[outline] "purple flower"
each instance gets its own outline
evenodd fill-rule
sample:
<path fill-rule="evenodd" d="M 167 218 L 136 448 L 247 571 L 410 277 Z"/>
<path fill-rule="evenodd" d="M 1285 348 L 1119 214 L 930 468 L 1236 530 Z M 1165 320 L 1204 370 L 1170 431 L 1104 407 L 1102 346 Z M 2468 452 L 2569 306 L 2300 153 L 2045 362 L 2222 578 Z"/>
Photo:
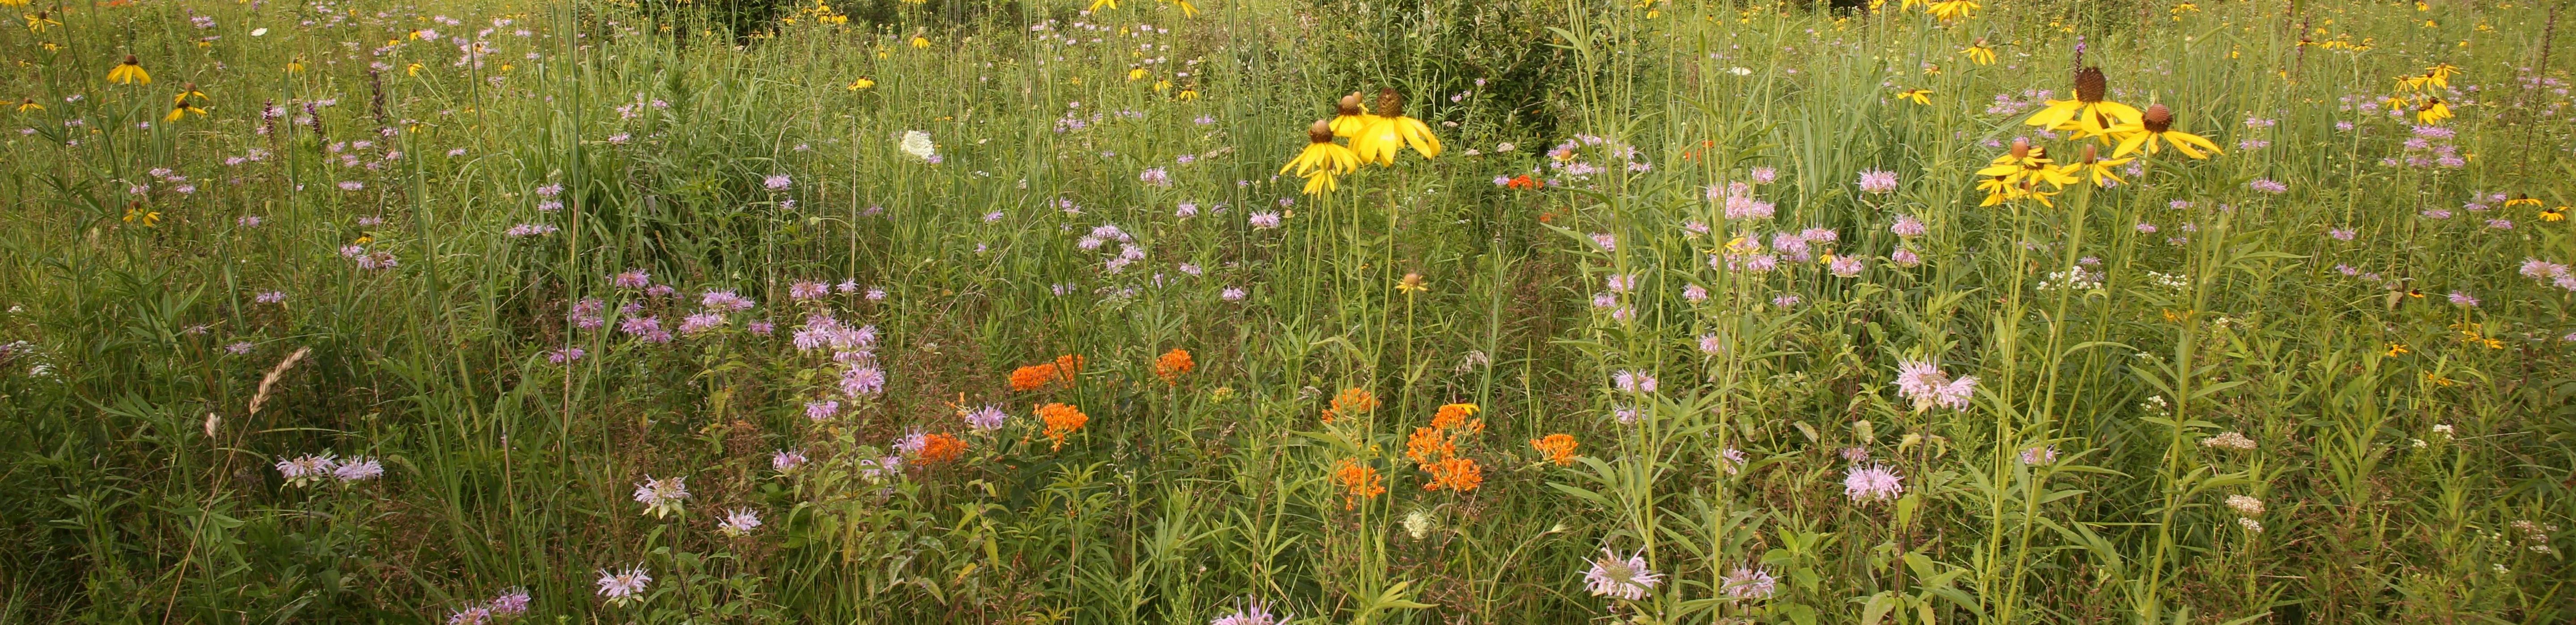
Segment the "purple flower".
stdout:
<path fill-rule="evenodd" d="M 2355 239 L 2357 235 L 2356 231 L 2350 228 L 2337 227 L 2329 229 L 2327 233 L 2329 237 L 2341 241 L 2351 241 Z"/>
<path fill-rule="evenodd" d="M 725 290 L 710 290 L 702 294 L 701 303 L 703 307 L 712 310 L 727 310 L 738 311 L 750 309 L 756 305 L 751 300 L 741 297 L 733 291 Z"/>
<path fill-rule="evenodd" d="M 1910 248 L 1899 248 L 1891 254 L 1890 261 L 1901 267 L 1912 267 L 1919 266 L 1922 262 L 1918 254 Z"/>
<path fill-rule="evenodd" d="M 1877 170 L 1865 170 L 1859 174 L 1858 186 L 1862 191 L 1873 194 L 1885 194 L 1895 191 L 1899 185 L 1897 176 L 1893 171 Z"/>
<path fill-rule="evenodd" d="M 2023 450 L 2020 455 L 2021 462 L 2026 465 L 2041 466 L 2052 464 L 2058 459 L 2058 451 L 2052 446 L 2034 446 Z"/>
<path fill-rule="evenodd" d="M 678 329 L 679 334 L 698 334 L 719 327 L 725 323 L 725 318 L 721 313 L 705 312 L 690 315 L 686 317 Z"/>
<path fill-rule="evenodd" d="M 773 469 L 783 473 L 793 471 L 807 462 L 807 457 L 798 450 L 778 450 L 772 454 Z"/>
<path fill-rule="evenodd" d="M 2480 304 L 2480 300 L 2464 292 L 2455 290 L 2450 292 L 2447 297 L 2449 302 L 2456 306 L 2469 307 L 2476 307 Z"/>
<path fill-rule="evenodd" d="M 1248 220 L 1251 226 L 1257 229 L 1274 229 L 1280 227 L 1280 214 L 1273 212 L 1256 212 L 1251 215 Z"/>
<path fill-rule="evenodd" d="M 1152 186 L 1167 188 L 1171 186 L 1170 178 L 1163 167 L 1154 167 L 1143 170 L 1139 175 L 1139 181 Z"/>
<path fill-rule="evenodd" d="M 1681 295 L 1686 301 L 1694 303 L 1704 302 L 1709 299 L 1710 295 L 1708 291 L 1702 286 L 1695 284 L 1685 285 Z"/>
<path fill-rule="evenodd" d="M 1926 233 L 1926 226 L 1917 217 L 1910 214 L 1903 214 L 1898 216 L 1894 223 L 1890 227 L 1890 232 L 1904 238 L 1911 238 L 1921 236 Z"/>
<path fill-rule="evenodd" d="M 1247 294 L 1246 290 L 1238 287 L 1229 287 L 1221 290 L 1220 297 L 1225 301 L 1240 301 L 1246 298 Z"/>
<path fill-rule="evenodd" d="M 999 407 L 988 405 L 974 410 L 965 412 L 961 416 L 968 426 L 977 431 L 990 431 L 1002 427 L 1006 422 L 1008 417 Z"/>
<path fill-rule="evenodd" d="M 282 303 L 287 299 L 287 295 L 281 291 L 267 291 L 256 294 L 255 301 L 262 304 L 275 304 Z"/>
<path fill-rule="evenodd" d="M 331 476 L 338 466 L 333 454 L 327 452 L 319 454 L 309 454 L 289 460 L 281 460 L 274 466 L 291 486 L 302 487 L 321 481 Z"/>
<path fill-rule="evenodd" d="M 604 569 L 600 571 L 601 576 L 597 581 L 598 594 L 606 599 L 611 606 L 622 607 L 642 601 L 642 594 L 653 579 L 643 567 L 637 567 L 623 571 L 612 571 Z"/>
<path fill-rule="evenodd" d="M 1615 251 L 1617 247 L 1617 240 L 1615 236 L 1609 233 L 1591 233 L 1588 238 L 1605 252 Z"/>
<path fill-rule="evenodd" d="M 610 278 L 612 285 L 619 288 L 636 289 L 645 288 L 650 285 L 650 274 L 641 270 L 629 270 L 616 274 Z"/>
<path fill-rule="evenodd" d="M 765 336 L 772 334 L 775 328 L 774 323 L 766 319 L 750 321 L 746 326 L 746 331 L 754 335 Z"/>
<path fill-rule="evenodd" d="M 1895 384 L 1898 388 L 1900 395 L 1912 401 L 1919 412 L 1937 406 L 1960 410 L 1968 409 L 1977 380 L 1976 376 L 1962 376 L 1954 380 L 1930 361 L 1903 361 L 1900 366 Z"/>
<path fill-rule="evenodd" d="M 1833 257 L 1829 264 L 1829 270 L 1833 275 L 1846 278 L 1856 277 L 1864 270 L 1864 264 L 1860 257 L 1845 255 Z"/>
<path fill-rule="evenodd" d="M 1699 336 L 1697 342 L 1698 349 L 1705 354 L 1713 356 L 1721 354 L 1725 349 L 1725 344 L 1719 335 L 1711 333 Z"/>
<path fill-rule="evenodd" d="M 1797 306 L 1802 302 L 1802 298 L 1798 295 L 1794 294 L 1783 294 L 1773 298 L 1772 302 L 1776 307 L 1783 308 L 1791 308 Z"/>
<path fill-rule="evenodd" d="M 692 497 L 685 484 L 685 477 L 649 478 L 645 481 L 640 483 L 634 492 L 633 499 L 647 507 L 647 512 L 658 518 L 681 511 L 684 501 Z"/>
<path fill-rule="evenodd" d="M 837 415 L 840 410 L 840 403 L 835 400 L 824 400 L 806 403 L 805 414 L 810 420 L 819 421 L 827 420 Z"/>
<path fill-rule="evenodd" d="M 749 533 L 763 524 L 754 511 L 746 509 L 736 509 L 729 512 L 724 519 L 717 526 L 718 531 L 730 537 L 740 537 Z"/>
<path fill-rule="evenodd" d="M 225 346 L 225 350 L 235 355 L 245 355 L 251 352 L 253 348 L 253 344 L 246 341 L 238 341 Z"/>
<path fill-rule="evenodd" d="M 1778 173 L 1776 169 L 1767 166 L 1753 167 L 1750 172 L 1752 180 L 1758 184 L 1769 184 L 1776 180 Z"/>
<path fill-rule="evenodd" d="M 1604 547 L 1601 558 L 1593 560 L 1591 568 L 1585 574 L 1587 590 L 1594 596 L 1610 596 L 1631 601 L 1642 600 L 1648 592 L 1662 581 L 1662 575 L 1652 570 L 1640 553 L 1623 558 Z"/>
<path fill-rule="evenodd" d="M 1656 391 L 1658 384 L 1656 378 L 1647 372 L 1628 370 L 1622 370 L 1613 374 L 1613 386 L 1623 392 L 1631 393 L 1650 394 Z"/>
<path fill-rule="evenodd" d="M 792 184 L 792 178 L 786 174 L 768 175 L 764 180 L 764 186 L 770 190 L 784 190 L 789 188 Z"/>
<path fill-rule="evenodd" d="M 1883 466 L 1860 467 L 1856 465 L 1848 469 L 1844 482 L 1847 496 L 1855 502 L 1866 502 L 1892 500 L 1901 495 L 1904 489 L 1901 477 L 1893 469 Z"/>
<path fill-rule="evenodd" d="M 342 461 L 332 472 L 334 478 L 343 482 L 368 481 L 380 477 L 384 472 L 379 460 L 361 456 L 352 456 Z"/>
<path fill-rule="evenodd" d="M 528 611 L 531 600 L 530 594 L 523 589 L 514 588 L 505 592 L 491 601 L 488 608 L 495 616 L 506 617 L 514 617 L 523 615 Z"/>
<path fill-rule="evenodd" d="M 1243 605 L 1232 612 L 1211 621 L 1209 625 L 1281 625 L 1293 619 L 1293 616 L 1273 615 L 1262 602 L 1255 600 L 1246 600 Z"/>
<path fill-rule="evenodd" d="M 844 394 L 852 397 L 873 396 L 883 392 L 886 381 L 885 371 L 872 364 L 855 364 L 844 370 L 839 383 L 840 388 Z"/>
<path fill-rule="evenodd" d="M 2280 194 L 2288 191 L 2288 186 L 2280 182 L 2268 179 L 2258 179 L 2248 183 L 2249 188 L 2256 191 L 2272 194 Z"/>
<path fill-rule="evenodd" d="M 559 365 L 577 361 L 586 355 L 586 351 L 580 348 L 570 346 L 549 351 L 547 357 L 550 363 Z"/>
<path fill-rule="evenodd" d="M 1776 578 L 1765 569 L 1753 567 L 1737 567 L 1721 578 L 1721 593 L 1728 597 L 1740 599 L 1765 599 L 1775 594 L 1777 587 Z"/>

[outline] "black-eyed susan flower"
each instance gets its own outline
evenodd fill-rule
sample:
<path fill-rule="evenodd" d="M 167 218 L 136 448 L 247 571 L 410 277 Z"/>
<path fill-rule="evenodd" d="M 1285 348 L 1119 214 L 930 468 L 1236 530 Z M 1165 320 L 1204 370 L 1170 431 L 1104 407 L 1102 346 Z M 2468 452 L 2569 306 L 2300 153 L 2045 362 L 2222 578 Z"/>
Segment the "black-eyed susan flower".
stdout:
<path fill-rule="evenodd" d="M 1994 49 L 1981 37 L 1972 45 L 1961 50 L 1960 54 L 1964 56 L 1972 63 L 1980 66 L 1991 65 L 1996 62 L 1996 55 Z"/>
<path fill-rule="evenodd" d="M 2098 187 L 2109 188 L 2124 184 L 2125 180 L 2119 177 L 2115 168 L 2133 161 L 2134 158 L 2116 158 L 2105 159 L 2099 158 L 2094 145 L 2088 144 L 2082 147 L 2080 159 L 2060 169 L 2062 173 L 2086 179 Z"/>
<path fill-rule="evenodd" d="M 2111 134 L 2123 137 L 2113 153 L 2114 158 L 2123 157 L 2141 150 L 2149 154 L 2156 154 L 2162 145 L 2170 145 L 2176 150 L 2193 159 L 2205 159 L 2210 154 L 2220 154 L 2219 148 L 2205 137 L 2172 129 L 2173 115 L 2166 106 L 2152 105 L 2140 115 L 2139 123 L 2123 125 L 2112 130 Z"/>
<path fill-rule="evenodd" d="M 1980 4 L 1972 0 L 1937 0 L 1928 4 L 1925 9 L 1926 13 L 1945 23 L 1950 23 L 1972 18 L 1975 10 L 1982 8 Z"/>
<path fill-rule="evenodd" d="M 189 102 L 183 98 L 174 103 L 173 107 L 163 120 L 167 122 L 175 123 L 192 113 L 199 116 L 204 116 L 206 111 Z"/>
<path fill-rule="evenodd" d="M 1336 143 L 1328 122 L 1318 119 L 1309 129 L 1310 143 L 1300 154 L 1281 168 L 1280 173 L 1296 175 L 1308 179 L 1303 191 L 1311 196 L 1337 189 L 1336 176 L 1349 173 L 1357 169 L 1360 159 L 1351 149 Z"/>
<path fill-rule="evenodd" d="M 2419 123 L 2426 125 L 2437 125 L 2455 116 L 2445 102 L 2437 97 L 2430 97 L 2417 107 L 2416 117 Z"/>
<path fill-rule="evenodd" d="M 1360 92 L 1354 91 L 1337 101 L 1337 113 L 1328 125 L 1336 137 L 1355 137 L 1362 131 L 1377 121 L 1377 116 L 1366 112 L 1360 105 Z"/>
<path fill-rule="evenodd" d="M 123 61 L 109 72 L 107 79 L 110 83 L 121 84 L 141 84 L 148 85 L 151 81 L 150 75 L 140 65 L 136 56 L 130 54 L 125 57 Z"/>
<path fill-rule="evenodd" d="M 871 88 L 876 85 L 876 81 L 871 78 L 863 76 L 856 79 L 847 86 L 847 89 L 851 91 L 857 91 Z"/>
<path fill-rule="evenodd" d="M 2042 148 L 2030 145 L 2027 139 L 2016 139 L 2010 152 L 1991 161 L 1989 166 L 1978 171 L 1977 175 L 1983 177 L 1977 188 L 1989 195 L 1979 206 L 1991 206 L 2014 200 L 2032 199 L 2053 207 L 2052 197 L 2056 191 L 2080 181 L 2073 174 L 2074 168 L 2057 168 Z M 2048 191 L 2040 189 L 2042 184 L 2049 185 Z"/>
<path fill-rule="evenodd" d="M 1391 87 L 1381 90 L 1378 100 L 1377 120 L 1351 139 L 1351 148 L 1363 162 L 1375 162 L 1383 166 L 1392 166 L 1395 154 L 1409 145 L 1425 158 L 1436 158 L 1442 149 L 1438 140 L 1426 124 L 1419 120 L 1402 114 L 1400 97 Z"/>
<path fill-rule="evenodd" d="M 2076 131 L 2076 138 L 2099 135 L 2107 135 L 2112 127 L 2138 121 L 2141 115 L 2139 110 L 2128 105 L 2104 99 L 2107 89 L 2107 78 L 2098 67 L 2087 66 L 2075 72 L 2075 98 L 2071 100 L 2049 100 L 2046 107 L 2026 120 L 2025 125 L 2063 131 Z"/>
<path fill-rule="evenodd" d="M 61 26 L 61 22 L 51 19 L 48 11 L 40 11 L 33 14 L 28 14 L 23 16 L 30 31 L 36 33 L 44 33 L 48 28 Z"/>
<path fill-rule="evenodd" d="M 1098 12 L 1105 8 L 1114 10 L 1118 8 L 1117 0 L 1094 0 L 1089 6 L 1087 10 L 1093 12 Z"/>
<path fill-rule="evenodd" d="M 2430 87 L 2439 88 L 2448 88 L 2447 79 L 2459 72 L 2461 68 L 2445 63 L 2441 63 L 2428 67 L 2425 76 Z"/>
<path fill-rule="evenodd" d="M 2557 206 L 2540 211 L 2539 218 L 2546 222 L 2558 222 L 2566 219 L 2569 211 L 2571 207 L 2565 206 Z"/>
<path fill-rule="evenodd" d="M 2543 204 L 2538 198 L 2532 198 L 2525 194 L 2518 193 L 2513 197 L 2505 201 L 2502 205 L 2507 208 L 2511 208 L 2519 206 L 2539 206 Z"/>
<path fill-rule="evenodd" d="M 1900 92 L 1896 97 L 1900 100 L 1904 100 L 1911 101 L 1919 105 L 1930 105 L 1931 103 L 1928 96 L 1933 92 L 1929 89 L 1915 88 Z"/>
<path fill-rule="evenodd" d="M 27 113 L 45 110 L 45 107 L 32 98 L 22 98 L 22 102 L 15 107 L 16 112 L 23 113 Z"/>
<path fill-rule="evenodd" d="M 179 102 L 183 103 L 191 100 L 202 101 L 209 100 L 205 94 L 198 90 L 194 83 L 190 82 L 183 85 L 183 89 L 174 96 L 174 102 Z"/>

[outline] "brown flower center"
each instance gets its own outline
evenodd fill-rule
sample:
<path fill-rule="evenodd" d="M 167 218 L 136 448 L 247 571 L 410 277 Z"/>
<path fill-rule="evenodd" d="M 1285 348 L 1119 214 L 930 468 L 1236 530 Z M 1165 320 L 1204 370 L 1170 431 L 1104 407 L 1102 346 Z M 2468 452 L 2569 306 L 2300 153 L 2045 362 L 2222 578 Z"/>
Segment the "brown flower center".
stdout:
<path fill-rule="evenodd" d="M 2075 74 L 2076 97 L 2078 101 L 2089 104 L 2103 101 L 2107 87 L 2107 79 L 2103 72 L 2097 67 L 2088 66 L 2080 69 Z"/>

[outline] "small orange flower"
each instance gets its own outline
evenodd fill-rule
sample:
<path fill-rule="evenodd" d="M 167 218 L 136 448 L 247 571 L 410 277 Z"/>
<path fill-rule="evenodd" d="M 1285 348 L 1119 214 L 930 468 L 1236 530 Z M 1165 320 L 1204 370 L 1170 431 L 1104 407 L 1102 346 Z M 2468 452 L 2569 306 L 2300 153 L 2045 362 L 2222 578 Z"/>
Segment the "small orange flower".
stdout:
<path fill-rule="evenodd" d="M 1407 456 L 1426 469 L 1439 458 L 1447 458 L 1455 455 L 1456 447 L 1450 436 L 1442 430 L 1434 427 L 1421 427 L 1414 430 L 1407 442 Z"/>
<path fill-rule="evenodd" d="M 1342 391 L 1333 399 L 1329 408 L 1322 413 L 1322 422 L 1333 423 L 1337 418 L 1354 416 L 1372 411 L 1377 405 L 1377 400 L 1371 392 L 1358 388 L 1349 388 Z"/>
<path fill-rule="evenodd" d="M 1154 373 L 1169 384 L 1176 385 L 1180 376 L 1195 370 L 1195 364 L 1191 354 L 1186 350 L 1175 348 L 1165 353 L 1156 360 Z"/>
<path fill-rule="evenodd" d="M 1522 190 L 1533 190 L 1545 187 L 1545 182 L 1523 174 L 1507 181 L 1504 186 L 1511 189 Z"/>
<path fill-rule="evenodd" d="M 1558 433 L 1529 441 L 1533 448 L 1545 454 L 1548 460 L 1560 466 L 1568 466 L 1572 464 L 1578 443 L 1576 439 L 1569 434 Z"/>
<path fill-rule="evenodd" d="M 1471 458 L 1449 458 L 1430 465 L 1427 469 L 1432 475 L 1432 480 L 1425 485 L 1425 490 L 1439 490 L 1446 489 L 1460 492 L 1473 491 L 1482 484 L 1481 470 Z"/>
<path fill-rule="evenodd" d="M 1034 390 L 1056 383 L 1071 384 L 1079 373 L 1084 363 L 1083 357 L 1076 355 L 1065 355 L 1057 357 L 1054 362 L 1021 367 L 1012 372 L 1009 384 L 1013 391 L 1027 391 Z"/>
<path fill-rule="evenodd" d="M 1061 450 L 1067 435 L 1083 427 L 1089 418 L 1077 408 L 1063 403 L 1049 403 L 1038 408 L 1036 412 L 1046 426 L 1044 433 L 1052 442 L 1052 450 Z"/>
<path fill-rule="evenodd" d="M 1475 432 L 1481 432 L 1483 428 L 1481 419 L 1470 423 L 1469 418 L 1481 411 L 1478 405 L 1471 403 L 1454 403 L 1441 406 L 1437 411 L 1432 422 L 1433 427 L 1443 429 L 1452 429 L 1467 428 Z"/>
<path fill-rule="evenodd" d="M 1353 509 L 1360 502 L 1384 493 L 1383 479 L 1374 468 L 1350 459 L 1344 459 L 1339 463 L 1334 476 L 1335 483 L 1345 491 L 1345 510 Z"/>
<path fill-rule="evenodd" d="M 945 433 L 933 433 L 924 437 L 922 449 L 919 453 L 919 461 L 924 464 L 936 464 L 952 461 L 962 457 L 968 448 L 967 442 L 955 436 Z"/>

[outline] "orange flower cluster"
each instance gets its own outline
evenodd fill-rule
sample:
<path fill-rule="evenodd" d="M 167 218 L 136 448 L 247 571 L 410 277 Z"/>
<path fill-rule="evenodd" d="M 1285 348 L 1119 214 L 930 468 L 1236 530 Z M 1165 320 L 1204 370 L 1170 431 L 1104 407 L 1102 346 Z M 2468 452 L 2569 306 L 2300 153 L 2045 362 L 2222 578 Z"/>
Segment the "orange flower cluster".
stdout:
<path fill-rule="evenodd" d="M 1084 357 L 1077 355 L 1063 355 L 1056 358 L 1053 362 L 1021 367 L 1013 371 L 1010 377 L 1010 388 L 1015 391 L 1026 391 L 1035 390 L 1055 383 L 1071 384 L 1084 364 Z"/>
<path fill-rule="evenodd" d="M 1407 455 L 1421 469 L 1431 474 L 1432 479 L 1424 485 L 1426 490 L 1472 491 L 1482 483 L 1481 470 L 1472 459 L 1458 457 L 1457 437 L 1483 432 L 1484 424 L 1481 419 L 1472 419 L 1480 407 L 1469 403 L 1454 403 L 1442 406 L 1436 414 L 1431 426 L 1416 428 L 1407 441 Z"/>
<path fill-rule="evenodd" d="M 1044 433 L 1053 443 L 1052 450 L 1061 450 L 1067 435 L 1083 427 L 1089 418 L 1077 408 L 1063 403 L 1048 403 L 1036 409 L 1037 414 L 1046 426 Z"/>
<path fill-rule="evenodd" d="M 945 433 L 935 433 L 925 436 L 918 460 L 924 464 L 937 464 L 956 460 L 962 457 L 968 449 L 968 443 L 956 436 Z"/>
<path fill-rule="evenodd" d="M 1547 460 L 1561 466 L 1570 466 L 1574 458 L 1578 441 L 1569 434 L 1558 433 L 1530 441 L 1531 446 L 1546 455 Z"/>
<path fill-rule="evenodd" d="M 1195 364 L 1191 354 L 1186 350 L 1175 348 L 1161 355 L 1155 363 L 1154 373 L 1169 384 L 1176 385 L 1180 376 L 1195 370 Z"/>
<path fill-rule="evenodd" d="M 1373 394 L 1361 388 L 1349 388 L 1340 392 L 1331 402 L 1331 406 L 1322 413 L 1321 420 L 1326 423 L 1331 423 L 1342 417 L 1356 416 L 1374 410 L 1378 402 Z"/>
<path fill-rule="evenodd" d="M 1374 468 L 1350 459 L 1343 459 L 1339 464 L 1334 475 L 1334 482 L 1345 491 L 1345 510 L 1353 509 L 1363 500 L 1371 499 L 1385 492 L 1382 478 Z"/>

